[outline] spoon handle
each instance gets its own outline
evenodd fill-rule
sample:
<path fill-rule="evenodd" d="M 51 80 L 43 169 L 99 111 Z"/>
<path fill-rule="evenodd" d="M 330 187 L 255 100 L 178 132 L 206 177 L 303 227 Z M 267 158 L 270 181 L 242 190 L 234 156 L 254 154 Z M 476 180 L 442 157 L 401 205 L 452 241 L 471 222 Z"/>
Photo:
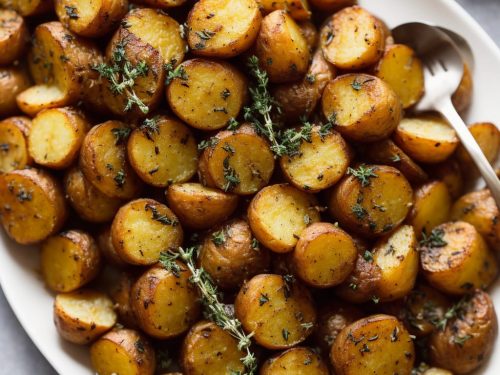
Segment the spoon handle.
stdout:
<path fill-rule="evenodd" d="M 446 99 L 435 104 L 436 109 L 443 114 L 454 128 L 461 142 L 475 163 L 485 181 L 498 207 L 500 207 L 500 182 L 494 170 L 464 122 L 458 114 L 449 98 Z"/>

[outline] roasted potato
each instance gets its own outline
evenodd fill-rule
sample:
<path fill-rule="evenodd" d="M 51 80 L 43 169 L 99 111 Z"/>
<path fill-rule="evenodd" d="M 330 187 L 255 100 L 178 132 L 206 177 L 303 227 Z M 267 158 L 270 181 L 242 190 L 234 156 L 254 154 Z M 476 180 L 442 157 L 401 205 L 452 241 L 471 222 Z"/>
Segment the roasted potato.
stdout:
<path fill-rule="evenodd" d="M 80 168 L 76 166 L 66 172 L 64 180 L 64 189 L 66 197 L 69 203 L 82 219 L 90 222 L 101 223 L 111 221 L 120 207 L 124 203 L 120 199 L 108 197 L 92 185 L 83 174 Z"/>
<path fill-rule="evenodd" d="M 220 132 L 210 141 L 210 145 L 206 147 L 201 157 L 206 164 L 206 170 L 200 169 L 200 173 L 203 175 L 202 179 L 213 182 L 212 187 L 216 187 L 225 191 L 240 195 L 247 195 L 254 194 L 268 184 L 274 170 L 274 156 L 266 139 L 258 134 L 250 124 L 244 124 L 235 131 L 226 130 Z"/>
<path fill-rule="evenodd" d="M 303 77 L 306 73 L 309 65 L 310 53 L 307 41 L 302 33 L 300 28 L 290 15 L 285 10 L 277 10 L 264 17 L 256 42 L 255 49 L 255 53 L 259 60 L 261 67 L 267 72 L 270 82 L 278 83 L 291 82 L 295 81 Z"/>
<path fill-rule="evenodd" d="M 409 182 L 416 184 L 424 182 L 428 179 L 428 174 L 405 153 L 390 139 L 386 139 L 381 141 L 370 144 L 366 150 L 366 156 L 371 162 L 384 165 L 388 165 L 400 170 Z"/>
<path fill-rule="evenodd" d="M 251 229 L 258 241 L 271 250 L 275 252 L 282 253 L 292 251 L 296 244 L 302 232 L 308 225 L 319 221 L 320 217 L 317 207 L 318 204 L 314 196 L 303 192 L 286 184 L 279 184 L 265 187 L 256 194 L 252 200 L 248 209 L 248 217 Z"/>
<path fill-rule="evenodd" d="M 309 0 L 311 6 L 319 10 L 324 11 L 332 12 L 340 10 L 342 8 L 354 5 L 358 2 L 355 0 Z"/>
<path fill-rule="evenodd" d="M 379 375 L 391 375 L 395 374 L 410 375 L 415 357 L 415 351 L 413 342 L 404 326 L 395 317 L 381 314 L 367 317 L 359 320 L 344 328 L 337 337 L 332 348 L 330 356 L 333 367 L 337 375 L 355 375 L 365 373 L 373 373 Z"/>
<path fill-rule="evenodd" d="M 167 100 L 172 110 L 181 120 L 198 129 L 207 131 L 219 129 L 225 127 L 230 120 L 237 117 L 247 97 L 247 85 L 245 77 L 233 66 L 226 62 L 201 59 L 197 58 L 186 61 L 177 68 L 180 74 L 171 81 L 167 88 Z"/>
<path fill-rule="evenodd" d="M 392 167 L 376 165 L 361 165 L 354 169 L 349 169 L 349 175 L 344 177 L 334 188 L 330 195 L 328 206 L 330 212 L 339 222 L 342 226 L 355 232 L 368 237 L 385 235 L 398 227 L 406 217 L 412 205 L 413 191 L 409 183 L 400 171 Z"/>
<path fill-rule="evenodd" d="M 183 238 L 183 231 L 174 213 L 166 206 L 152 199 L 138 199 L 128 203 L 120 208 L 113 221 L 111 231 L 113 245 L 120 258 L 128 263 L 138 265 L 150 265 L 158 262 L 161 251 L 176 250 L 182 244 Z"/>
<path fill-rule="evenodd" d="M 291 261 L 297 276 L 307 284 L 319 288 L 328 288 L 342 283 L 354 269 L 357 257 L 357 249 L 354 241 L 346 232 L 334 225 L 329 223 L 314 223 L 303 230 L 293 252 L 291 254 Z"/>
<path fill-rule="evenodd" d="M 128 0 L 101 0 L 89 2 L 76 0 L 55 0 L 55 11 L 61 23 L 71 31 L 79 35 L 86 37 L 101 37 L 117 27 L 127 12 L 128 8 Z"/>
<path fill-rule="evenodd" d="M 212 322 L 208 321 L 200 321 L 191 328 L 183 342 L 180 361 L 185 375 L 224 374 L 234 373 L 236 372 L 243 373 L 246 369 L 240 359 L 244 357 L 244 353 L 238 349 L 238 341 L 227 332 Z"/>
<path fill-rule="evenodd" d="M 173 118 L 161 116 L 147 120 L 139 127 L 132 131 L 127 144 L 128 158 L 134 170 L 142 180 L 151 185 L 158 187 L 166 187 L 174 183 L 188 182 L 195 174 L 197 170 L 198 159 L 196 142 L 191 131 L 187 126 Z"/>
<path fill-rule="evenodd" d="M 194 53 L 198 55 L 225 58 L 236 56 L 251 47 L 257 37 L 262 19 L 258 4 L 255 0 L 201 0 L 195 3 L 188 16 L 187 25 L 189 31 L 187 35 L 189 46 Z"/>
<path fill-rule="evenodd" d="M 402 44 L 393 44 L 386 47 L 385 51 L 374 70 L 376 76 L 388 83 L 396 93 L 400 100 L 403 108 L 409 108 L 420 100 L 424 93 L 424 76 L 422 62 L 416 55 L 414 50 L 407 46 Z"/>
<path fill-rule="evenodd" d="M 269 270 L 270 260 L 270 255 L 267 249 L 263 248 L 253 236 L 250 227 L 246 221 L 242 219 L 235 219 L 209 232 L 202 243 L 198 259 L 199 264 L 211 277 L 220 288 L 225 289 L 235 289 L 241 287 L 243 282 L 258 274 L 264 273 Z"/>
<path fill-rule="evenodd" d="M 105 334 L 90 346 L 90 357 L 93 369 L 100 375 L 124 374 L 139 375 L 153 375 L 156 367 L 155 352 L 151 344 L 147 338 L 137 331 L 129 329 L 115 329 Z"/>
<path fill-rule="evenodd" d="M 97 240 L 99 248 L 103 256 L 109 264 L 119 267 L 126 267 L 128 264 L 120 258 L 112 242 L 111 231 L 111 227 L 106 227 L 100 231 L 97 236 Z"/>
<path fill-rule="evenodd" d="M 116 315 L 113 309 L 113 304 L 110 298 L 106 294 L 88 289 L 80 289 L 80 290 L 68 293 L 61 293 L 56 295 L 54 305 L 54 322 L 57 329 L 62 338 L 76 344 L 87 344 L 100 336 L 113 327 L 116 322 Z"/>
<path fill-rule="evenodd" d="M 451 158 L 442 163 L 435 164 L 429 165 L 427 169 L 430 175 L 434 178 L 440 180 L 445 183 L 452 198 L 457 199 L 462 194 L 464 187 L 464 178 L 460 166 L 456 160 Z"/>
<path fill-rule="evenodd" d="M 353 70 L 366 68 L 376 63 L 382 56 L 384 52 L 385 42 L 385 35 L 382 23 L 374 16 L 364 9 L 358 6 L 352 6 L 339 11 L 329 18 L 323 27 L 320 34 L 320 42 L 325 58 L 338 68 L 346 70 Z"/>
<path fill-rule="evenodd" d="M 496 251 L 500 250 L 500 212 L 489 190 L 485 189 L 480 191 L 468 193 L 459 198 L 452 206 L 450 218 L 457 221 L 464 221 L 473 225 L 489 244 L 492 250 Z"/>
<path fill-rule="evenodd" d="M 245 331 L 249 333 L 253 331 L 253 337 L 258 344 L 269 349 L 285 349 L 290 348 L 304 341 L 311 333 L 316 321 L 316 312 L 309 291 L 291 276 L 282 276 L 270 274 L 262 274 L 254 277 L 241 288 L 235 300 L 235 315 L 240 321 Z"/>
<path fill-rule="evenodd" d="M 169 186 L 166 192 L 167 204 L 178 217 L 183 226 L 195 229 L 207 229 L 220 224 L 229 218 L 236 209 L 239 201 L 238 196 L 215 189 L 204 186 L 198 183 L 183 183 Z"/>
<path fill-rule="evenodd" d="M 23 18 L 16 11 L 5 9 L 0 9 L 0 49 L 2 53 L 0 56 L 0 65 L 6 65 L 21 57 L 21 56 L 24 51 L 29 38 L 29 32 Z"/>
<path fill-rule="evenodd" d="M 178 336 L 187 331 L 198 318 L 200 311 L 200 303 L 197 289 L 189 280 L 192 274 L 181 262 L 176 262 L 180 272 L 171 272 L 159 266 L 153 267 L 146 271 L 133 285 L 131 293 L 131 306 L 138 323 L 142 330 L 151 336 L 160 339 L 166 339 Z"/>
<path fill-rule="evenodd" d="M 413 159 L 419 162 L 433 164 L 441 162 L 447 159 L 454 152 L 458 145 L 459 141 L 454 130 L 447 121 L 437 115 L 431 114 L 417 116 L 410 118 L 405 118 L 401 121 L 394 134 L 394 140 L 399 147 Z"/>
<path fill-rule="evenodd" d="M 452 102 L 458 112 L 461 113 L 465 112 L 469 107 L 472 101 L 473 87 L 473 79 L 472 74 L 468 65 L 464 63 L 464 70 L 462 78 L 458 88 L 455 92 L 452 97 Z"/>
<path fill-rule="evenodd" d="M 33 120 L 28 139 L 28 146 L 29 152 L 34 161 L 38 164 L 45 167 L 55 169 L 64 169 L 70 166 L 78 156 L 82 144 L 86 134 L 92 126 L 81 112 L 72 107 L 63 107 L 61 108 L 47 109 L 39 112 Z"/>
<path fill-rule="evenodd" d="M 383 302 L 396 300 L 409 294 L 415 284 L 419 267 L 419 256 L 417 250 L 417 241 L 416 234 L 412 226 L 408 225 L 403 225 L 387 238 L 380 241 L 375 247 L 373 251 L 373 261 L 380 269 L 381 276 L 378 280 L 375 289 L 375 295 L 379 300 Z"/>
<path fill-rule="evenodd" d="M 476 289 L 472 295 L 467 296 L 456 304 L 450 314 L 451 318 L 447 321 L 444 329 L 436 331 L 431 337 L 429 344 L 429 350 L 432 363 L 450 370 L 457 374 L 466 374 L 478 368 L 488 357 L 492 350 L 498 329 L 496 314 L 490 297 L 486 292 Z"/>
<path fill-rule="evenodd" d="M 20 111 L 16 100 L 16 96 L 31 86 L 30 78 L 24 67 L 17 67 L 11 66 L 9 67 L 0 67 L 0 90 L 2 94 L 0 97 L 0 117 L 3 118 L 7 116 L 11 116 L 19 113 Z"/>
<path fill-rule="evenodd" d="M 118 316 L 118 320 L 127 327 L 132 328 L 138 328 L 137 320 L 132 309 L 131 302 L 131 294 L 132 288 L 137 278 L 132 272 L 123 271 L 118 275 L 118 280 L 111 290 L 110 295 L 114 303 L 115 310 Z"/>
<path fill-rule="evenodd" d="M 497 160 L 500 150 L 500 130 L 492 123 L 483 122 L 485 123 L 476 123 L 469 126 L 469 131 L 470 131 L 488 160 L 492 165 Z M 463 145 L 459 145 L 456 151 L 457 159 L 464 171 L 469 171 L 476 168 L 474 163 Z"/>
<path fill-rule="evenodd" d="M 137 4 L 142 4 L 147 5 L 151 7 L 163 9 L 167 9 L 171 8 L 178 7 L 186 3 L 186 0 L 131 0 L 132 3 Z"/>
<path fill-rule="evenodd" d="M 10 117 L 0 122 L 0 173 L 10 172 L 17 169 L 23 169 L 28 165 L 32 163 L 32 159 L 28 151 L 27 138 L 29 134 L 31 126 L 31 120 L 26 117 Z"/>
<path fill-rule="evenodd" d="M 22 17 L 40 15 L 44 13 L 48 13 L 52 9 L 53 5 L 53 0 L 0 0 L 0 6 L 3 7 L 12 9 L 18 12 Z"/>
<path fill-rule="evenodd" d="M 349 139 L 361 142 L 373 142 L 387 138 L 397 127 L 401 117 L 401 105 L 396 94 L 390 86 L 379 78 L 366 74 L 359 73 L 342 75 L 331 81 L 325 88 L 322 99 L 322 109 L 325 117 L 334 121 L 336 130 Z"/>
<path fill-rule="evenodd" d="M 113 198 L 126 199 L 130 199 L 136 196 L 141 189 L 142 184 L 130 165 L 126 157 L 126 140 L 131 130 L 124 123 L 117 121 L 108 121 L 92 128 L 85 137 L 81 148 L 80 159 L 79 161 L 81 170 L 90 183 L 107 196 Z"/>
<path fill-rule="evenodd" d="M 42 275 L 46 285 L 52 290 L 56 292 L 70 292 L 79 288 L 93 280 L 97 275 L 100 270 L 101 262 L 101 256 L 100 251 L 94 238 L 87 233 L 79 230 L 69 230 L 48 238 L 41 244 L 41 257 L 40 262 Z"/>
<path fill-rule="evenodd" d="M 30 244 L 40 242 L 58 231 L 64 223 L 68 213 L 62 190 L 55 178 L 42 170 L 32 169 L 22 169 L 0 174 L 0 218 L 3 226 L 8 235 L 17 242 L 23 244 Z"/>
<path fill-rule="evenodd" d="M 311 14 L 307 0 L 267 0 L 256 0 L 261 10 L 266 14 L 270 13 L 276 10 L 284 10 L 294 19 L 298 21 L 302 21 L 307 20 L 311 18 Z"/>
<path fill-rule="evenodd" d="M 450 194 L 445 183 L 440 181 L 432 181 L 417 188 L 414 192 L 413 206 L 407 219 L 407 222 L 412 225 L 415 230 L 416 236 L 419 238 L 422 232 L 428 234 L 437 226 L 445 222 L 449 219 L 451 206 L 452 202 Z"/>
<path fill-rule="evenodd" d="M 314 51 L 317 47 L 319 42 L 319 35 L 318 30 L 316 26 L 313 22 L 307 20 L 305 21 L 299 22 L 298 25 L 299 26 L 304 37 L 309 47 L 310 51 Z"/>
<path fill-rule="evenodd" d="M 449 294 L 460 295 L 465 294 L 473 288 L 487 288 L 496 278 L 498 271 L 498 265 L 496 259 L 477 230 L 471 224 L 461 221 L 456 221 L 443 224 L 435 228 L 420 244 L 420 258 L 424 276 L 430 284 L 439 290 Z"/>
<path fill-rule="evenodd" d="M 314 126 L 311 130 L 309 142 L 302 142 L 300 146 L 294 155 L 288 156 L 282 156 L 280 159 L 280 165 L 285 176 L 296 188 L 309 192 L 317 192 L 323 190 L 332 186 L 340 180 L 345 174 L 350 163 L 351 157 L 350 148 L 339 133 L 331 131 L 324 132 L 324 129 L 320 126 Z"/>
<path fill-rule="evenodd" d="M 263 365 L 260 370 L 260 375 L 284 375 L 288 374 L 303 375 L 329 375 L 330 373 L 326 364 L 320 356 L 310 348 L 302 347 L 295 347 L 269 358 Z"/>

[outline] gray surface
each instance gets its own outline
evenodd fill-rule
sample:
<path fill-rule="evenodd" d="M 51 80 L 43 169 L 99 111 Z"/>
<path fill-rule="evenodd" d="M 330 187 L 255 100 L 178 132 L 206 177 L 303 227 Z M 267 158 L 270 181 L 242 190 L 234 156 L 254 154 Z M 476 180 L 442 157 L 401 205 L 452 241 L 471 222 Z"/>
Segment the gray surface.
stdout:
<path fill-rule="evenodd" d="M 32 343 L 21 327 L 5 299 L 3 292 L 0 289 L 0 349 L 0 374 L 25 375 L 31 374 L 44 375 L 53 375 L 55 372 Z M 500 46 L 500 25 L 497 20 L 500 15 L 500 0 L 456 0 L 461 4 L 478 20 L 481 25 L 493 38 Z M 47 324 L 52 324 L 52 322 L 47 322 Z"/>

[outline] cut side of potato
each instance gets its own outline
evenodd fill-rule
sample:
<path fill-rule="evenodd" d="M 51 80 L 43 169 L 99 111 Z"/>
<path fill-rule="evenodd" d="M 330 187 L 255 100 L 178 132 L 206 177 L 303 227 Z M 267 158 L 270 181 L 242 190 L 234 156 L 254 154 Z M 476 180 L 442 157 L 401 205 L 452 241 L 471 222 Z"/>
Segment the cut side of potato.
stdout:
<path fill-rule="evenodd" d="M 260 375 L 280 375 L 293 374 L 300 375 L 304 374 L 313 375 L 328 375 L 329 371 L 327 366 L 321 357 L 311 349 L 303 347 L 296 347 L 279 354 L 267 360 L 262 367 L 260 371 Z"/>
<path fill-rule="evenodd" d="M 0 172 L 4 173 L 19 169 L 23 169 L 33 161 L 28 151 L 27 139 L 31 126 L 31 120 L 26 117 L 11 117 L 0 122 Z"/>
<path fill-rule="evenodd" d="M 57 108 L 71 104 L 72 100 L 66 93 L 56 86 L 51 86 L 42 84 L 29 87 L 18 95 L 16 99 L 18 107 L 26 114 L 32 117 L 36 116 L 36 114 L 44 109 Z"/>

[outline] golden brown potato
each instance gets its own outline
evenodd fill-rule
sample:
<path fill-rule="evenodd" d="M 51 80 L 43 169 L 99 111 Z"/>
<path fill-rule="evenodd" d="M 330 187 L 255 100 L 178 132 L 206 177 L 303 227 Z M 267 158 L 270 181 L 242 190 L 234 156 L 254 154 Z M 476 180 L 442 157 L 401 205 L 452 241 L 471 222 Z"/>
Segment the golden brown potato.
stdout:
<path fill-rule="evenodd" d="M 53 5 L 53 0 L 0 0 L 0 6 L 12 9 L 18 12 L 22 16 L 32 16 L 39 15 L 43 13 L 48 13 L 52 9 Z"/>
<path fill-rule="evenodd" d="M 419 267 L 419 256 L 417 252 L 417 241 L 416 234 L 412 226 L 408 225 L 403 225 L 387 238 L 380 241 L 375 247 L 373 251 L 373 261 L 381 270 L 381 276 L 377 283 L 375 290 L 375 295 L 381 302 L 392 301 L 401 298 L 408 294 L 413 288 L 415 284 Z"/>
<path fill-rule="evenodd" d="M 68 293 L 61 293 L 56 295 L 54 305 L 54 322 L 57 329 L 62 338 L 76 344 L 87 344 L 100 336 L 113 327 L 116 322 L 116 315 L 113 309 L 113 304 L 110 298 L 106 294 L 88 289 L 80 289 L 80 290 Z"/>
<path fill-rule="evenodd" d="M 334 14 L 326 23 L 323 27 L 320 34 L 320 41 L 325 58 L 334 65 L 341 69 L 350 70 L 363 69 L 376 63 L 382 56 L 384 52 L 385 42 L 385 35 L 382 24 L 379 20 L 363 8 L 356 6 L 352 6 L 344 9 Z"/>
<path fill-rule="evenodd" d="M 127 12 L 128 8 L 128 0 L 99 0 L 90 2 L 74 0 L 55 0 L 55 11 L 59 19 L 64 26 L 79 35 L 86 37 L 98 37 L 106 34 L 117 27 Z"/>
<path fill-rule="evenodd" d="M 471 296 L 466 297 L 457 303 L 450 319 L 445 324 L 444 330 L 437 331 L 431 336 L 429 349 L 432 362 L 451 371 L 456 374 L 466 374 L 476 369 L 490 356 L 498 329 L 498 325 L 493 303 L 486 292 L 476 289 Z"/>
<path fill-rule="evenodd" d="M 75 166 L 66 173 L 64 180 L 64 190 L 69 203 L 82 219 L 90 222 L 101 223 L 111 221 L 120 207 L 124 203 L 120 199 L 108 197 L 92 185 L 84 176 L 80 168 Z"/>
<path fill-rule="evenodd" d="M 303 77 L 307 72 L 310 56 L 308 44 L 299 27 L 292 17 L 282 10 L 277 10 L 264 17 L 256 42 L 255 49 L 256 55 L 259 59 L 261 67 L 267 72 L 270 82 L 276 83 L 293 82 Z"/>
<path fill-rule="evenodd" d="M 103 193 L 111 198 L 130 199 L 137 195 L 141 189 L 142 185 L 140 180 L 134 172 L 126 157 L 126 140 L 131 130 L 124 123 L 117 121 L 109 121 L 95 126 L 86 134 L 81 148 L 80 159 L 80 167 L 84 175 L 90 183 Z"/>
<path fill-rule="evenodd" d="M 213 182 L 213 186 L 228 192 L 240 195 L 247 195 L 254 194 L 268 184 L 274 170 L 275 163 L 273 154 L 266 139 L 258 134 L 250 124 L 244 124 L 234 131 L 226 130 L 220 132 L 213 138 L 202 154 L 201 159 L 205 159 L 206 171 L 201 168 L 200 173 L 206 172 L 207 176 L 203 175 L 202 179 Z"/>
<path fill-rule="evenodd" d="M 268 359 L 263 365 L 260 370 L 260 375 L 284 375 L 288 374 L 301 375 L 329 375 L 330 373 L 326 364 L 321 357 L 310 348 L 302 347 L 296 347 L 276 355 Z"/>
<path fill-rule="evenodd" d="M 12 66 L 8 67 L 0 67 L 0 91 L 3 95 L 0 95 L 0 117 L 2 118 L 17 114 L 21 111 L 18 107 L 16 99 L 17 95 L 29 88 L 31 84 L 29 75 L 23 67 L 17 67 Z"/>
<path fill-rule="evenodd" d="M 393 316 L 379 314 L 367 317 L 359 320 L 344 328 L 337 337 L 332 348 L 330 358 L 337 375 L 356 375 L 364 373 L 373 373 L 379 375 L 392 375 L 396 373 L 402 375 L 410 375 L 415 357 L 415 352 L 413 342 L 404 326 Z"/>
<path fill-rule="evenodd" d="M 188 38 L 188 42 L 191 49 L 196 55 L 224 58 L 233 57 L 243 52 L 252 46 L 258 34 L 262 19 L 257 2 L 253 0 L 201 0 L 195 3 L 188 16 L 187 24 L 189 29 Z"/>
<path fill-rule="evenodd" d="M 388 83 L 396 93 L 400 100 L 403 108 L 409 108 L 420 100 L 424 93 L 424 74 L 421 60 L 416 55 L 414 50 L 407 46 L 402 44 L 394 44 L 386 47 L 385 51 L 374 70 L 376 76 Z"/>
<path fill-rule="evenodd" d="M 331 12 L 337 11 L 342 8 L 354 5 L 358 2 L 355 0 L 309 0 L 310 3 L 312 7 L 316 8 L 319 10 Z"/>
<path fill-rule="evenodd" d="M 462 113 L 466 111 L 469 107 L 472 100 L 473 88 L 473 78 L 470 69 L 467 64 L 464 64 L 464 72 L 459 86 L 455 92 L 452 97 L 452 102 L 458 112 Z"/>
<path fill-rule="evenodd" d="M 445 183 L 452 198 L 457 199 L 462 194 L 464 187 L 464 180 L 462 172 L 459 163 L 454 159 L 449 159 L 443 163 L 433 164 L 429 166 L 428 171 L 433 178 L 440 180 Z"/>
<path fill-rule="evenodd" d="M 191 131 L 187 126 L 173 118 L 162 116 L 143 121 L 141 126 L 132 131 L 127 144 L 128 158 L 134 170 L 142 180 L 151 185 L 158 187 L 166 187 L 174 183 L 181 183 L 190 180 L 195 174 L 197 170 L 198 158 L 196 141 Z"/>
<path fill-rule="evenodd" d="M 304 37 L 305 38 L 310 50 L 313 51 L 317 48 L 319 41 L 319 35 L 318 30 L 316 26 L 313 22 L 309 21 L 303 21 L 298 23 L 298 27 L 299 26 Z"/>
<path fill-rule="evenodd" d="M 480 191 L 468 193 L 459 198 L 452 206 L 450 216 L 451 220 L 458 220 L 467 222 L 473 225 L 476 229 L 490 245 L 492 250 L 496 251 L 500 250 L 500 212 L 489 190 L 485 189 Z"/>
<path fill-rule="evenodd" d="M 269 349 L 285 349 L 290 348 L 304 341 L 311 333 L 316 321 L 316 313 L 309 291 L 291 276 L 283 276 L 268 274 L 262 274 L 254 277 L 241 288 L 235 300 L 235 315 L 240 321 L 245 331 L 254 333 L 253 337 L 258 344 Z"/>
<path fill-rule="evenodd" d="M 424 375 L 452 375 L 454 374 L 449 371 L 444 369 L 432 367 L 432 368 L 427 369 L 423 374 Z"/>
<path fill-rule="evenodd" d="M 290 83 L 279 84 L 272 88 L 272 94 L 281 110 L 280 118 L 284 121 L 295 125 L 301 116 L 309 117 L 316 108 L 321 98 L 324 89 L 328 82 L 335 77 L 336 71 L 334 67 L 324 59 L 322 51 L 318 48 L 313 56 L 311 64 L 306 75 L 301 81 Z"/>
<path fill-rule="evenodd" d="M 210 231 L 203 241 L 198 258 L 199 265 L 206 271 L 220 288 L 225 289 L 235 289 L 240 287 L 245 281 L 258 274 L 264 273 L 269 270 L 270 260 L 270 255 L 267 249 L 263 248 L 253 236 L 248 223 L 242 219 L 235 219 Z"/>
<path fill-rule="evenodd" d="M 136 281 L 132 288 L 131 295 L 131 303 L 132 309 L 142 330 L 151 336 L 160 339 L 166 339 L 178 336 L 185 332 L 197 320 L 200 310 L 200 302 L 196 287 L 188 280 L 193 274 L 180 262 L 176 262 L 181 272 L 174 273 L 158 266 L 149 269 Z"/>
<path fill-rule="evenodd" d="M 177 68 L 180 75 L 173 79 L 167 89 L 167 100 L 173 112 L 183 121 L 200 130 L 215 130 L 225 127 L 230 120 L 237 117 L 247 97 L 247 85 L 245 77 L 234 67 L 227 62 L 198 59 L 189 60 L 183 63 Z"/>
<path fill-rule="evenodd" d="M 131 293 L 133 285 L 137 278 L 130 272 L 123 271 L 118 275 L 118 280 L 113 287 L 110 295 L 114 303 L 115 310 L 118 316 L 118 320 L 127 327 L 132 328 L 138 327 L 137 320 L 132 309 L 131 302 Z"/>
<path fill-rule="evenodd" d="M 101 262 L 101 257 L 99 249 L 95 240 L 89 234 L 79 230 L 69 230 L 48 238 L 41 244 L 41 258 L 40 262 L 42 275 L 47 286 L 52 290 L 58 292 L 71 292 L 83 286 L 95 278 L 100 270 Z"/>
<path fill-rule="evenodd" d="M 259 191 L 252 200 L 248 209 L 248 218 L 252 231 L 259 242 L 274 252 L 282 253 L 292 251 L 297 242 L 299 237 L 304 229 L 309 225 L 320 220 L 320 216 L 317 207 L 318 204 L 314 196 L 303 192 L 286 184 L 277 184 L 268 186 Z"/>
<path fill-rule="evenodd" d="M 341 283 L 345 280 L 354 269 L 357 257 L 357 249 L 354 241 L 346 232 L 334 225 L 329 223 L 314 223 L 303 230 L 293 252 L 291 254 L 291 260 L 293 267 L 298 277 L 306 283 L 314 287 L 321 288 L 325 288 L 332 287 Z"/>
<path fill-rule="evenodd" d="M 368 145 L 366 152 L 366 156 L 371 162 L 379 164 L 391 166 L 401 171 L 408 181 L 415 184 L 425 182 L 428 178 L 428 174 L 405 153 L 390 139 L 386 139 L 381 141 Z"/>
<path fill-rule="evenodd" d="M 132 3 L 138 4 L 142 4 L 147 5 L 151 7 L 163 9 L 167 9 L 180 6 L 187 2 L 185 1 L 187 0 L 131 0 Z"/>
<path fill-rule="evenodd" d="M 82 144 L 85 137 L 91 126 L 88 121 L 80 111 L 72 107 L 64 107 L 60 108 L 48 109 L 39 112 L 33 120 L 28 139 L 28 144 L 29 152 L 34 161 L 38 164 L 45 167 L 55 169 L 64 169 L 70 166 L 78 156 Z"/>
<path fill-rule="evenodd" d="M 492 123 L 484 122 L 486 123 L 476 123 L 469 126 L 469 130 L 477 142 L 487 159 L 492 165 L 497 160 L 500 150 L 500 132 L 497 127 L 497 126 Z M 457 159 L 464 171 L 470 171 L 470 168 L 475 168 L 475 165 L 468 153 L 462 145 L 459 145 L 456 152 Z"/>
<path fill-rule="evenodd" d="M 302 21 L 307 20 L 311 18 L 311 12 L 309 9 L 308 0 L 256 0 L 261 10 L 266 14 L 270 13 L 276 10 L 283 10 L 287 12 L 292 18 L 298 21 Z"/>
<path fill-rule="evenodd" d="M 306 142 L 302 142 L 296 153 L 291 156 L 282 156 L 280 159 L 280 165 L 283 172 L 290 183 L 299 189 L 310 192 L 318 192 L 332 186 L 340 180 L 346 172 L 351 160 L 351 153 L 349 147 L 340 134 L 332 131 L 325 132 L 321 126 L 315 126 L 311 129 L 310 136 L 310 140 Z"/>
<path fill-rule="evenodd" d="M 464 295 L 473 288 L 487 288 L 496 278 L 498 271 L 498 267 L 496 259 L 477 230 L 471 224 L 461 221 L 456 221 L 443 224 L 437 227 L 420 242 L 420 258 L 424 276 L 432 286 L 443 292 L 456 295 Z"/>
<path fill-rule="evenodd" d="M 432 181 L 417 188 L 414 192 L 413 207 L 406 221 L 413 226 L 418 238 L 422 232 L 428 234 L 437 226 L 447 221 L 449 218 L 452 201 L 447 187 L 445 183 L 440 181 Z"/>
<path fill-rule="evenodd" d="M 238 342 L 229 333 L 210 321 L 200 321 L 192 327 L 183 342 L 180 361 L 185 375 L 224 374 L 235 373 L 243 373 L 246 369 L 240 359 L 244 357 L 244 353 L 238 349 Z"/>
<path fill-rule="evenodd" d="M 138 199 L 128 203 L 120 208 L 113 221 L 111 232 L 114 247 L 120 258 L 128 263 L 138 265 L 150 265 L 158 262 L 161 251 L 176 250 L 182 244 L 183 238 L 183 231 L 174 213 L 166 206 L 152 199 Z"/>
<path fill-rule="evenodd" d="M 3 227 L 9 236 L 17 242 L 23 244 L 30 244 L 39 242 L 60 230 L 65 221 L 68 212 L 63 193 L 57 181 L 50 175 L 43 171 L 35 169 L 14 170 L 0 175 L 0 216 Z"/>
<path fill-rule="evenodd" d="M 114 266 L 120 267 L 124 267 L 129 264 L 121 259 L 116 251 L 112 242 L 111 231 L 111 227 L 106 227 L 102 230 L 101 230 L 97 236 L 97 240 L 99 248 L 103 256 L 107 262 Z"/>
<path fill-rule="evenodd" d="M 348 169 L 349 175 L 344 177 L 334 188 L 330 196 L 328 204 L 330 212 L 339 222 L 342 226 L 362 235 L 370 237 L 383 235 L 390 232 L 399 226 L 406 217 L 412 205 L 413 191 L 409 183 L 399 170 L 389 166 L 367 165 L 361 164 L 355 169 Z"/>
<path fill-rule="evenodd" d="M 153 375 L 156 367 L 155 352 L 148 339 L 137 331 L 129 329 L 115 329 L 100 337 L 90 348 L 90 357 L 93 369 L 100 375 L 124 374 L 139 375 Z"/>
<path fill-rule="evenodd" d="M 26 117 L 10 117 L 0 122 L 0 172 L 3 173 L 12 171 L 18 169 L 23 169 L 28 165 L 32 163 L 32 159 L 28 151 L 27 139 L 31 126 L 31 120 Z"/>
<path fill-rule="evenodd" d="M 459 141 L 454 130 L 447 121 L 437 115 L 431 114 L 410 118 L 405 118 L 401 121 L 394 134 L 394 140 L 399 147 L 413 159 L 419 162 L 432 164 L 441 162 L 445 160 L 454 152 L 458 145 Z"/>
<path fill-rule="evenodd" d="M 168 205 L 178 217 L 183 226 L 195 229 L 207 229 L 220 224 L 229 218 L 236 209 L 238 205 L 239 200 L 237 195 L 226 193 L 217 189 L 206 187 L 198 183 L 184 183 L 182 184 L 175 184 L 168 187 L 166 194 Z"/>
<path fill-rule="evenodd" d="M 20 58 L 25 48 L 29 38 L 29 32 L 23 18 L 16 11 L 5 9 L 0 9 L 0 50 L 2 53 L 0 56 L 0 65 L 7 65 Z"/>
<path fill-rule="evenodd" d="M 338 77 L 326 86 L 322 100 L 322 110 L 327 119 L 333 118 L 336 125 L 335 129 L 344 136 L 355 141 L 364 142 L 372 142 L 381 140 L 388 137 L 397 127 L 401 117 L 401 105 L 396 94 L 388 84 L 376 77 L 365 74 L 347 74 Z"/>

